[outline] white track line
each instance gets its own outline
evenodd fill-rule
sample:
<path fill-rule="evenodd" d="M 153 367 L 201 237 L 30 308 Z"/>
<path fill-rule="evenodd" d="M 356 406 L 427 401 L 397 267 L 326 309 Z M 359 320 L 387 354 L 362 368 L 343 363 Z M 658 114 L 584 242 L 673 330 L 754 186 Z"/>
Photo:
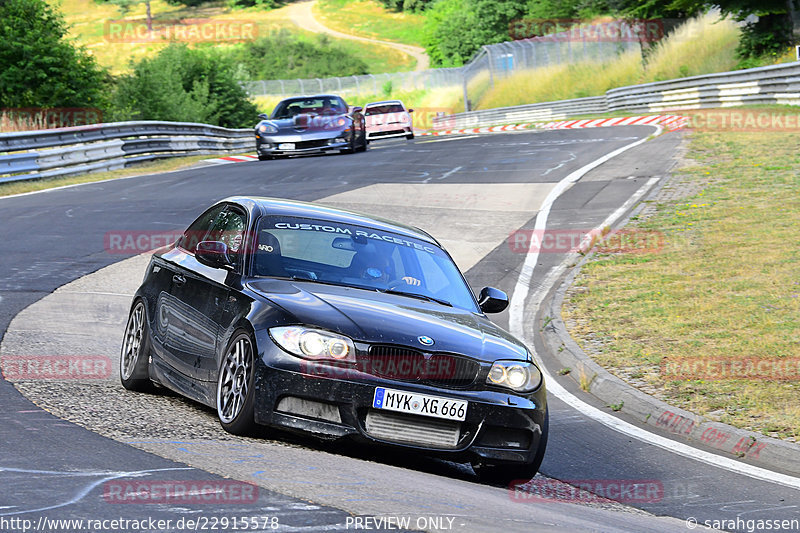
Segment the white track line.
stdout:
<path fill-rule="evenodd" d="M 569 392 L 552 377 L 538 360 L 548 388 L 548 392 L 583 414 L 614 430 L 641 441 L 685 457 L 753 478 L 778 484 L 800 490 L 800 478 L 779 473 L 708 452 L 650 432 L 600 410 L 584 402 Z M 528 253 L 517 280 L 511 299 L 509 310 L 509 329 L 512 334 L 527 340 L 524 324 L 524 305 L 530 291 L 530 284 L 533 272 L 538 260 L 538 250 Z M 548 217 L 555 200 L 575 182 L 591 170 L 621 153 L 645 142 L 645 138 L 617 149 L 586 165 L 563 178 L 548 195 L 538 213 L 534 225 L 534 231 L 543 231 L 546 227 Z M 653 183 L 649 180 L 634 196 L 612 214 L 596 229 L 599 230 L 616 222 L 646 191 Z M 548 284 L 541 287 L 534 296 L 542 297 L 549 288 Z M 653 125 L 659 134 L 663 128 Z"/>

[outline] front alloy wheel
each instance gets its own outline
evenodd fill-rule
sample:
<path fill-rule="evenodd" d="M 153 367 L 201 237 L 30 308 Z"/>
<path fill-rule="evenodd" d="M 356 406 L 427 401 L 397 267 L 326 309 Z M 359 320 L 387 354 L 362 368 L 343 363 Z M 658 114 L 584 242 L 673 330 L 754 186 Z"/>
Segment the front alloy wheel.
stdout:
<path fill-rule="evenodd" d="M 140 299 L 135 302 L 131 311 L 125 332 L 120 357 L 120 376 L 122 384 L 127 390 L 142 391 L 148 390 L 151 386 L 148 369 L 150 352 L 149 337 L 144 302 Z"/>
<path fill-rule="evenodd" d="M 219 368 L 216 400 L 218 417 L 223 428 L 228 432 L 239 435 L 247 435 L 252 433 L 255 428 L 254 413 L 253 385 L 254 381 L 254 345 L 249 334 L 241 331 L 230 342 Z"/>

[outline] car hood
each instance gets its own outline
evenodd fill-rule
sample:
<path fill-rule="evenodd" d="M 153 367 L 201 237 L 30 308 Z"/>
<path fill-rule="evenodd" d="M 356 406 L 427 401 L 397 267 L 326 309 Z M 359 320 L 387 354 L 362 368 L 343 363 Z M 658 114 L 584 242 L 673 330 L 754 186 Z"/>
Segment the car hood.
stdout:
<path fill-rule="evenodd" d="M 324 116 L 300 114 L 292 118 L 284 119 L 271 119 L 262 122 L 264 123 L 276 125 L 280 133 L 316 132 L 320 131 L 341 129 L 347 126 L 334 126 L 333 124 L 341 118 L 347 118 L 349 123 L 349 117 L 343 114 L 335 115 L 324 115 Z"/>
<path fill-rule="evenodd" d="M 433 352 L 446 352 L 463 354 L 485 361 L 504 359 L 527 360 L 527 351 L 522 343 L 481 315 L 457 308 L 404 296 L 362 289 L 309 282 L 281 280 L 259 280 L 248 284 L 251 289 L 288 313 L 296 323 L 314 326 L 343 334 L 361 342 L 402 345 Z M 418 339 L 422 335 L 434 340 L 433 346 L 423 346 Z"/>

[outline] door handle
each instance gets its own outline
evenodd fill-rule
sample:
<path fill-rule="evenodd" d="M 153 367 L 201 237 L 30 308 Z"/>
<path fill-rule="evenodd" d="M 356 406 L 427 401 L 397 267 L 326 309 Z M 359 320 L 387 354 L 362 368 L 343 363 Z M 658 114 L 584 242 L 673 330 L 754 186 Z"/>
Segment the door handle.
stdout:
<path fill-rule="evenodd" d="M 173 282 L 174 283 L 178 286 L 182 286 L 186 281 L 185 277 L 179 274 L 175 274 L 172 278 Z"/>

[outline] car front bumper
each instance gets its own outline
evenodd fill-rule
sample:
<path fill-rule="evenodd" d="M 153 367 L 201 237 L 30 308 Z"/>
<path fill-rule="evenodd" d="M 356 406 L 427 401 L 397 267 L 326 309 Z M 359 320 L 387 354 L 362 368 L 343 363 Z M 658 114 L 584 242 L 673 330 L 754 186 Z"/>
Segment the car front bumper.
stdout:
<path fill-rule="evenodd" d="M 499 464 L 532 462 L 539 447 L 546 410 L 546 395 L 544 385 L 531 394 L 521 395 L 509 391 L 449 389 L 383 379 L 352 370 L 345 376 L 335 375 L 342 370 L 332 369 L 331 373 L 321 372 L 308 373 L 308 362 L 294 357 L 277 348 L 267 337 L 268 345 L 256 364 L 255 397 L 255 418 L 257 423 L 312 434 L 320 438 L 335 439 L 347 437 L 363 442 L 404 447 L 456 461 L 478 461 Z M 426 416 L 401 414 L 372 407 L 376 387 L 380 387 L 453 399 L 466 400 L 469 404 L 464 422 L 442 420 Z M 440 437 L 444 432 L 455 437 L 451 444 L 442 444 Z M 385 427 L 395 428 L 395 433 L 386 433 Z M 326 365 L 316 365 L 318 370 Z"/>
<path fill-rule="evenodd" d="M 372 129 L 367 128 L 367 139 L 370 140 L 398 137 L 404 137 L 413 133 L 412 127 L 408 126 L 409 127 L 400 126 L 394 127 L 384 126 L 384 127 Z"/>
<path fill-rule="evenodd" d="M 345 149 L 350 147 L 351 132 L 340 130 L 298 134 L 271 134 L 265 135 L 257 134 L 256 139 L 256 148 L 259 156 L 298 155 L 321 153 L 328 151 Z"/>

